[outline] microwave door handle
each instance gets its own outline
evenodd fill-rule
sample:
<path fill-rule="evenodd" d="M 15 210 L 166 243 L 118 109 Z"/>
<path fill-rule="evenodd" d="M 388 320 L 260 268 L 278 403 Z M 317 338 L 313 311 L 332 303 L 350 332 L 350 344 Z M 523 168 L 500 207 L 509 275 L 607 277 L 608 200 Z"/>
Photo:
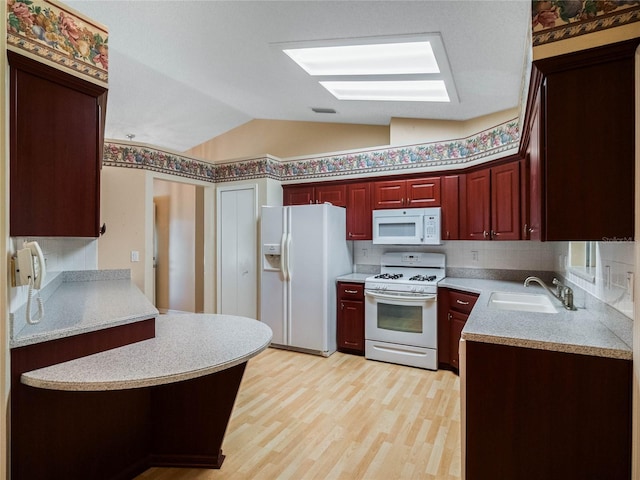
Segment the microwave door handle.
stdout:
<path fill-rule="evenodd" d="M 419 225 L 418 226 L 418 231 L 422 233 L 419 234 L 421 235 L 420 242 L 423 242 L 425 238 L 425 228 L 426 223 L 424 220 L 425 216 L 421 215 L 418 220 Z"/>

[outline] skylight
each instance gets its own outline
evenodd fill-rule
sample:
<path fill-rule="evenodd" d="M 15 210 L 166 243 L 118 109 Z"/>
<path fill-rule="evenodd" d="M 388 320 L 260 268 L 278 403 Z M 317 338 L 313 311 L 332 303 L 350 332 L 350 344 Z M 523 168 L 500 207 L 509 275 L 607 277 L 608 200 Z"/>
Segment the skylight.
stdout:
<path fill-rule="evenodd" d="M 422 42 L 386 43 L 381 44 L 353 45 L 291 49 L 282 50 L 312 76 L 329 75 L 363 75 L 439 73 L 439 68 L 429 41 Z"/>
<path fill-rule="evenodd" d="M 441 38 L 439 34 L 422 34 L 408 38 L 376 40 L 372 39 L 347 39 L 340 45 L 336 39 L 319 46 L 315 41 L 312 45 L 302 45 L 298 48 L 283 48 L 283 52 L 293 60 L 310 75 L 317 78 L 320 84 L 340 100 L 399 101 L 430 102 L 449 102 L 457 99 L 453 82 Z"/>
<path fill-rule="evenodd" d="M 386 101 L 417 101 L 440 102 L 449 102 L 449 98 L 444 81 L 440 80 L 424 81 L 334 81 L 320 82 L 327 90 L 340 100 L 363 100 Z"/>

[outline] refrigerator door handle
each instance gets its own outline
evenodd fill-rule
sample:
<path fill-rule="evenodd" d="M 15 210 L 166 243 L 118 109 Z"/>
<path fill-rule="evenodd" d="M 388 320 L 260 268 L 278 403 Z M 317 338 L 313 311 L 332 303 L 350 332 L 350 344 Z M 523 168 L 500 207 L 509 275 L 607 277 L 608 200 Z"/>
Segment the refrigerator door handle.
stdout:
<path fill-rule="evenodd" d="M 286 256 L 287 279 L 287 280 L 291 281 L 292 273 L 290 269 L 290 259 L 291 239 L 291 235 L 289 232 L 287 235 Z"/>
<path fill-rule="evenodd" d="M 289 280 L 288 279 L 288 274 L 287 253 L 286 249 L 287 245 L 286 241 L 287 237 L 287 233 L 283 233 L 281 237 L 281 251 L 280 249 L 281 255 L 281 272 L 285 281 Z"/>

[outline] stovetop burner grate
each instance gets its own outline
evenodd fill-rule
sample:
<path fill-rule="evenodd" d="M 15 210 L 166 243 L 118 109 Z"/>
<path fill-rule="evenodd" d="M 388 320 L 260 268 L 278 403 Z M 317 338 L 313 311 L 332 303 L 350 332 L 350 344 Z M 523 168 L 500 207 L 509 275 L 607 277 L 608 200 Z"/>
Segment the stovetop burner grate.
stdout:
<path fill-rule="evenodd" d="M 416 276 L 412 276 L 409 280 L 411 281 L 415 281 L 430 282 L 435 280 L 437 276 L 433 275 L 414 275 Z"/>
<path fill-rule="evenodd" d="M 399 279 L 403 277 L 403 274 L 399 273 L 391 274 L 393 273 L 383 273 L 375 276 L 374 278 L 381 279 Z"/>

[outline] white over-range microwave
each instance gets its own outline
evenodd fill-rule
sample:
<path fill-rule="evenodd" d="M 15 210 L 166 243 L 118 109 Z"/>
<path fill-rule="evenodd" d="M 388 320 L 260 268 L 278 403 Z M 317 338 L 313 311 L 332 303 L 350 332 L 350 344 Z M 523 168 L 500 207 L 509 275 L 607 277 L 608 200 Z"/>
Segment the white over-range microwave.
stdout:
<path fill-rule="evenodd" d="M 441 244 L 441 207 L 432 207 L 428 208 L 417 208 L 373 210 L 373 244 L 420 245 L 436 245 Z"/>

